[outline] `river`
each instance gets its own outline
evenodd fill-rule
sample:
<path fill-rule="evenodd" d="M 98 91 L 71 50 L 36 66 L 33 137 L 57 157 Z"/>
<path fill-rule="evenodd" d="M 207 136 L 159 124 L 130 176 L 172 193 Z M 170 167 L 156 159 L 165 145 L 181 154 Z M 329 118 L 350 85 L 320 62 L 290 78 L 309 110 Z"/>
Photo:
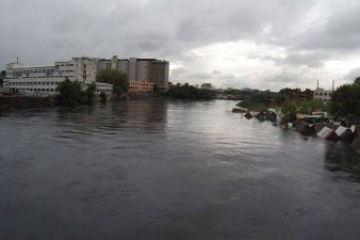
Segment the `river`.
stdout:
<path fill-rule="evenodd" d="M 82 107 L 71 110 L 59 108 L 30 110 L 7 113 L 0 116 L 0 239 L 149 239 L 358 239 L 360 235 L 360 158 L 346 144 L 329 142 L 313 137 L 303 137 L 294 132 L 279 129 L 266 122 L 261 123 L 254 119 L 248 120 L 231 111 L 237 102 L 227 101 L 193 102 L 149 100 L 134 100 L 120 103 Z"/>

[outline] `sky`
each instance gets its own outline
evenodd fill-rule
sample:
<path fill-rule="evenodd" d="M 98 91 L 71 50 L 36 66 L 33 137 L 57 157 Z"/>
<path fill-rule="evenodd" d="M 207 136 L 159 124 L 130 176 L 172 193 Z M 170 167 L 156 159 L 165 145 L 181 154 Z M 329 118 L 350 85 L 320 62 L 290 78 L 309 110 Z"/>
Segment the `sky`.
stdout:
<path fill-rule="evenodd" d="M 58 60 L 66 60 L 76 56 L 109 57 L 116 55 L 121 58 L 136 57 L 151 57 L 170 61 L 170 81 L 183 83 L 198 84 L 208 82 L 219 88 L 254 88 L 276 90 L 286 87 L 315 88 L 318 79 L 321 87 L 330 89 L 334 80 L 337 86 L 352 82 L 360 73 L 360 1 L 356 0 L 193 0 L 66 0 L 59 1 L 40 0 L 0 0 L 0 65 L 4 70 L 7 63 L 12 62 L 19 56 L 22 63 L 29 65 L 50 64 Z"/>

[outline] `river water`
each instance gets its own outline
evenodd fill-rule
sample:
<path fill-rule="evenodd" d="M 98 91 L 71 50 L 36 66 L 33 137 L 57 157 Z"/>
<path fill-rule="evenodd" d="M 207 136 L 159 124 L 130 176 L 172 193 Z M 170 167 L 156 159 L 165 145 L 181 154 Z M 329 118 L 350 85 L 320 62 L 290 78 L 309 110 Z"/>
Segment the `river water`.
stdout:
<path fill-rule="evenodd" d="M 72 110 L 58 108 L 41 110 L 30 110 L 3 114 L 0 118 L 0 239 L 212 239 L 360 239 L 360 157 L 352 152 L 346 144 L 328 142 L 312 137 L 305 138 L 294 132 L 281 130 L 266 122 L 261 123 L 256 120 L 248 120 L 230 112 L 237 102 L 229 101 L 193 102 L 178 102 L 154 100 L 136 100 L 122 103 L 82 107 Z"/>

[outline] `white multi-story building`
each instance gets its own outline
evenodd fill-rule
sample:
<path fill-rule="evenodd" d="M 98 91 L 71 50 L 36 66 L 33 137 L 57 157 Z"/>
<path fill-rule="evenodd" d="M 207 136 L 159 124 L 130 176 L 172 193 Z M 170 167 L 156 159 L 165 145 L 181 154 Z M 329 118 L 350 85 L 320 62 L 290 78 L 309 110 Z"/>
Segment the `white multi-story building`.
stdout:
<path fill-rule="evenodd" d="M 96 82 L 96 75 L 98 71 L 106 69 L 115 69 L 127 74 L 130 82 L 133 82 L 133 91 L 141 87 L 141 91 L 146 91 L 143 89 L 152 89 L 154 86 L 161 90 L 166 91 L 168 86 L 169 63 L 165 61 L 161 61 L 154 59 L 140 59 L 136 58 L 124 59 L 119 59 L 116 55 L 110 59 L 106 59 L 83 57 L 77 57 L 73 58 L 69 61 L 59 61 L 54 63 L 54 65 L 38 66 L 27 66 L 18 62 L 7 64 L 6 77 L 4 80 L 4 86 L 22 94 L 33 95 L 53 95 L 57 94 L 56 89 L 58 84 L 67 78 L 71 81 L 77 81 L 81 82 L 84 89 L 90 84 Z M 112 86 L 104 84 L 96 83 L 97 88 L 96 92 L 104 91 L 109 92 Z M 146 88 L 142 87 L 146 85 Z"/>
<path fill-rule="evenodd" d="M 56 89 L 58 84 L 66 79 L 73 81 L 77 80 L 77 81 L 81 82 L 84 89 L 88 85 L 95 82 L 97 67 L 96 63 L 93 59 L 85 57 L 81 57 L 79 58 L 74 58 L 69 61 L 57 61 L 54 65 L 38 66 L 27 66 L 18 62 L 7 64 L 6 73 L 6 77 L 4 80 L 4 86 L 23 94 L 32 95 L 53 95 L 57 94 Z"/>

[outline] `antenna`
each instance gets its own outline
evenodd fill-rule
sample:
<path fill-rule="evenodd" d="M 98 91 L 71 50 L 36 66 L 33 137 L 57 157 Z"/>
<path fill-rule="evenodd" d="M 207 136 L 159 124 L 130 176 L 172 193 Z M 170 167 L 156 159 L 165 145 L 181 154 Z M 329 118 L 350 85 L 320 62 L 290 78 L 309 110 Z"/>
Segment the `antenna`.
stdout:
<path fill-rule="evenodd" d="M 335 90 L 335 80 L 333 80 L 332 89 L 333 93 Z"/>
<path fill-rule="evenodd" d="M 317 90 L 319 87 L 319 80 L 317 80 Z"/>

